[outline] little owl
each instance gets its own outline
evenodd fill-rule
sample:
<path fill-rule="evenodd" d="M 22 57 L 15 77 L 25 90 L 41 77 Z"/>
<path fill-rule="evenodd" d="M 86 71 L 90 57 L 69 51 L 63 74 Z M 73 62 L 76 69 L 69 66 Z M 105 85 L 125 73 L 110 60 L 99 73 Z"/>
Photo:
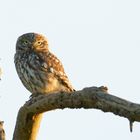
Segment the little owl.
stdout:
<path fill-rule="evenodd" d="M 16 44 L 16 53 L 14 59 L 15 64 L 18 75 L 23 84 L 32 94 L 32 95 L 39 94 L 46 94 L 59 92 L 63 91 L 70 92 L 75 91 L 70 83 L 68 78 L 65 73 L 64 69 L 61 62 L 60 61 L 56 56 L 49 51 L 48 44 L 48 40 L 43 36 L 39 34 L 35 33 L 26 33 L 19 37 Z"/>

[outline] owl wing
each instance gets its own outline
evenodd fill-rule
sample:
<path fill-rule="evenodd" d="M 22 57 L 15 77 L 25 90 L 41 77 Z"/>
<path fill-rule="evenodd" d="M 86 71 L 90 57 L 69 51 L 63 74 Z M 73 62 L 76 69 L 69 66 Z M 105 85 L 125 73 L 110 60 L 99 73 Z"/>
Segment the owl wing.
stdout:
<path fill-rule="evenodd" d="M 53 54 L 49 52 L 45 58 L 45 63 L 43 65 L 44 68 L 51 73 L 53 73 L 55 78 L 57 78 L 57 80 L 67 88 L 69 92 L 75 91 L 72 86 L 66 74 L 65 73 L 63 66 L 60 60 Z"/>

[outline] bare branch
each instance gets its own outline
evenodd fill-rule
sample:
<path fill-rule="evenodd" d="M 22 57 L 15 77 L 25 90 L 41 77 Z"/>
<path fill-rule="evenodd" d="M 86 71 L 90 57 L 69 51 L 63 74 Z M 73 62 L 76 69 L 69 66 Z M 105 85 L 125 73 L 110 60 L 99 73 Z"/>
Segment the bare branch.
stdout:
<path fill-rule="evenodd" d="M 33 131 L 35 125 L 33 124 L 37 123 L 36 127 L 38 127 L 34 129 L 38 130 L 40 122 L 40 119 L 41 118 L 39 114 L 44 112 L 49 111 L 56 109 L 72 108 L 71 109 L 77 108 L 93 109 L 91 108 L 99 109 L 105 112 L 111 112 L 115 114 L 126 118 L 131 122 L 131 126 L 132 126 L 132 122 L 136 121 L 140 122 L 140 104 L 136 104 L 126 100 L 117 97 L 109 94 L 107 93 L 107 89 L 104 87 L 89 87 L 91 88 L 86 88 L 82 90 L 71 93 L 73 94 L 63 93 L 58 93 L 46 95 L 40 95 L 36 97 L 31 98 L 30 100 L 26 102 L 24 106 L 20 108 L 17 119 L 17 121 L 13 138 L 13 140 L 35 140 L 36 135 L 36 133 L 34 138 L 30 135 L 34 132 Z M 22 137 L 20 132 L 23 132 Z M 39 120 L 39 121 L 35 121 L 38 120 Z"/>
<path fill-rule="evenodd" d="M 6 139 L 5 135 L 5 131 L 3 127 L 4 121 L 0 121 L 0 140 L 5 140 Z"/>

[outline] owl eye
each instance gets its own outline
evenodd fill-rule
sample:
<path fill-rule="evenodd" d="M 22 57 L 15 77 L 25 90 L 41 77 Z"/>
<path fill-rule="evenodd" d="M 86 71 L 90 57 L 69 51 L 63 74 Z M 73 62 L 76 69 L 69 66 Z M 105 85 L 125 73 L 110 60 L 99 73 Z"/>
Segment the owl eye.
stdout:
<path fill-rule="evenodd" d="M 29 44 L 29 41 L 25 40 L 23 42 L 24 46 L 25 45 Z"/>
<path fill-rule="evenodd" d="M 37 44 L 40 45 L 43 43 L 40 41 L 38 41 Z"/>

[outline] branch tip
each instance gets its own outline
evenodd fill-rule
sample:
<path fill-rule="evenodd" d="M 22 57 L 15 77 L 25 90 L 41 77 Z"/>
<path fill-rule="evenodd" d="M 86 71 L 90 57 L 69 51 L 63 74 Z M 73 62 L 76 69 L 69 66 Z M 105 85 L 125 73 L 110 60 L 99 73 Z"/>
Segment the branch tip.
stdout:
<path fill-rule="evenodd" d="M 130 120 L 129 121 L 130 132 L 134 131 L 133 130 L 133 125 L 134 121 Z"/>

